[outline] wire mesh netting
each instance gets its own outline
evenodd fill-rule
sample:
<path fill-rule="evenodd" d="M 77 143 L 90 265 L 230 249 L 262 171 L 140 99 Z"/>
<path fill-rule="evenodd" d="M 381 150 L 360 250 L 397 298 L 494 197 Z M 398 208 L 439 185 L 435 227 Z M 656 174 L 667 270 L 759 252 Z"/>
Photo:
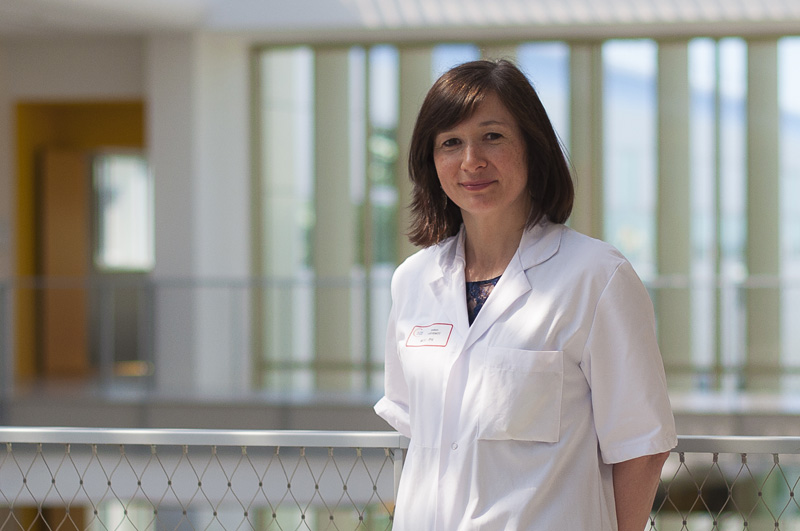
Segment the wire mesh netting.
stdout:
<path fill-rule="evenodd" d="M 684 530 L 694 531 L 765 530 L 800 530 L 800 508 L 796 494 L 800 477 L 800 454 L 698 453 L 677 452 L 671 455 L 662 472 L 662 479 L 655 501 L 649 529 L 661 531 Z"/>
<path fill-rule="evenodd" d="M 347 529 L 382 530 L 391 528 L 394 493 L 394 450 L 386 448 L 309 448 L 255 447 L 33 444 L 7 443 L 0 459 L 0 530 L 58 529 L 62 530 L 261 529 Z"/>

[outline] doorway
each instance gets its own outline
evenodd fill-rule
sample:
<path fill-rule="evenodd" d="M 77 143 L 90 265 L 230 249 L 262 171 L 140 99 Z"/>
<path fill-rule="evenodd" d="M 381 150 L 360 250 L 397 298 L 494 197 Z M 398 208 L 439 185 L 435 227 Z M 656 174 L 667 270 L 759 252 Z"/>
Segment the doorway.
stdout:
<path fill-rule="evenodd" d="M 15 371 L 16 381 L 47 380 L 91 377 L 100 371 L 97 356 L 98 332 L 92 329 L 93 315 L 97 310 L 90 287 L 96 285 L 97 272 L 93 264 L 95 202 L 91 168 L 92 155 L 109 146 L 141 151 L 144 147 L 144 104 L 140 101 L 119 102 L 43 102 L 20 103 L 16 105 L 17 169 L 17 270 L 20 283 L 16 298 Z M 46 285 L 58 289 L 43 289 Z"/>

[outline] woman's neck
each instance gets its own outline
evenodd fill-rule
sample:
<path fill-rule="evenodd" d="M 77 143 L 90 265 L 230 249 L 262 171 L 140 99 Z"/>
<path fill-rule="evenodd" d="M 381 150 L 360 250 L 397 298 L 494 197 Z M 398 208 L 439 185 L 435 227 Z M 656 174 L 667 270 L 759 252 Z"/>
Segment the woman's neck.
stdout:
<path fill-rule="evenodd" d="M 517 228 L 506 226 L 497 227 L 486 223 L 477 223 L 464 219 L 466 235 L 465 246 L 465 277 L 468 282 L 491 279 L 501 275 L 505 270 L 518 248 L 524 229 L 524 222 Z"/>

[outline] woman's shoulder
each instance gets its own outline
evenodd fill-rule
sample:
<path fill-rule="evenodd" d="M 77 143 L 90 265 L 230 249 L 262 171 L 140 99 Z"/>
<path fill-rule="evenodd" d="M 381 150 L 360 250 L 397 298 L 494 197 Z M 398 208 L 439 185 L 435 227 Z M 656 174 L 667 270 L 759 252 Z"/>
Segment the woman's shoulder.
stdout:
<path fill-rule="evenodd" d="M 562 230 L 560 247 L 555 256 L 550 260 L 545 274 L 553 277 L 553 283 L 562 286 L 579 286 L 583 289 L 600 293 L 612 284 L 619 287 L 629 287 L 642 284 L 641 280 L 632 265 L 616 247 L 609 243 L 583 234 L 564 226 Z"/>
<path fill-rule="evenodd" d="M 609 281 L 620 269 L 633 271 L 632 266 L 625 256 L 613 245 L 602 240 L 588 236 L 573 229 L 564 226 L 557 258 L 552 265 L 562 269 L 562 274 L 566 275 L 570 272 L 581 277 L 592 277 L 599 281 Z"/>
<path fill-rule="evenodd" d="M 616 266 L 627 261 L 623 254 L 613 245 L 605 241 L 586 235 L 563 225 L 563 231 L 560 251 L 574 257 L 581 257 L 585 260 L 590 260 L 595 263 L 605 263 Z"/>

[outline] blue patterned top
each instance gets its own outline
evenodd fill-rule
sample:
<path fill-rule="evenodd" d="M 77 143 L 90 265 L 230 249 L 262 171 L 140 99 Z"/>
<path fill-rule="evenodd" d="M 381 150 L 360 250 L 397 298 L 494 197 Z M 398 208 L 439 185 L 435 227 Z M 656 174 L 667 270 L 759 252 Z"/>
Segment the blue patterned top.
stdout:
<path fill-rule="evenodd" d="M 466 282 L 466 294 L 469 323 L 472 324 L 474 320 L 500 278 L 500 276 L 492 279 L 470 282 Z"/>

